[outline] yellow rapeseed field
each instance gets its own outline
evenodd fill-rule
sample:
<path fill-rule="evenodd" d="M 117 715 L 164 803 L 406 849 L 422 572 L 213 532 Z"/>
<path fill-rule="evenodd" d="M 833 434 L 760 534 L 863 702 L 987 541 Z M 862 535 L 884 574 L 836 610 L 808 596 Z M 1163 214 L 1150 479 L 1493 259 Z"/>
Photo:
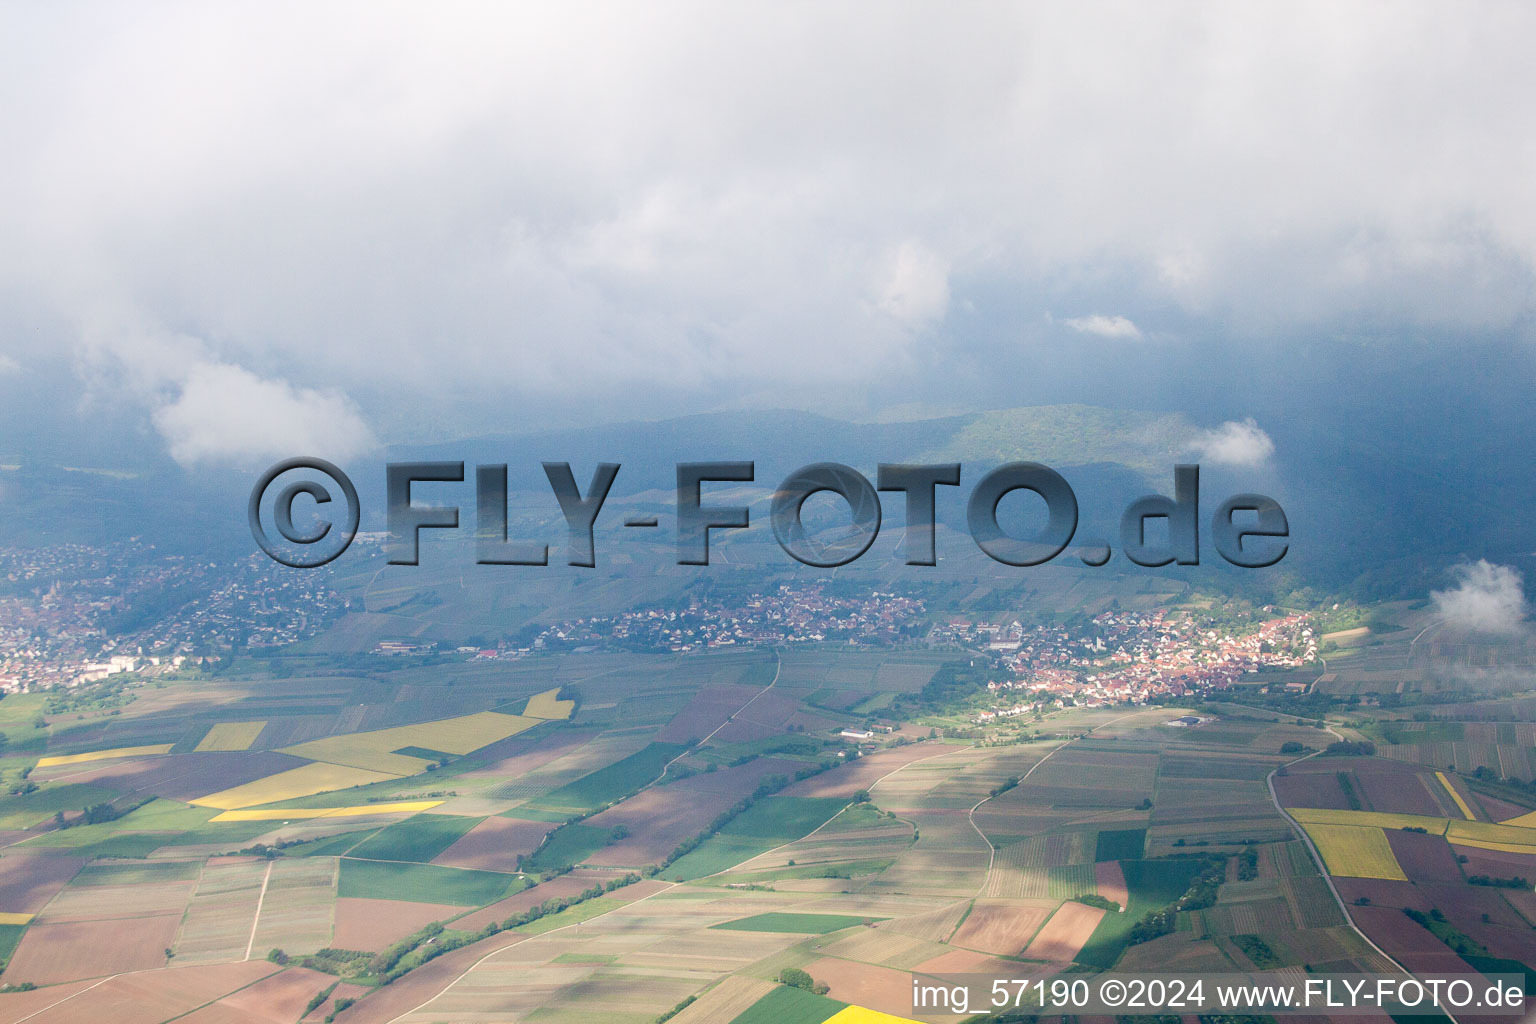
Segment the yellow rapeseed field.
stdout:
<path fill-rule="evenodd" d="M 287 808 L 237 809 L 225 811 L 209 820 L 216 822 L 291 820 L 305 820 L 330 817 L 350 817 L 401 813 L 414 814 L 440 805 L 444 801 L 438 800 L 384 802 L 331 808 Z"/>
<path fill-rule="evenodd" d="M 1398 880 L 1408 880 L 1392 852 L 1384 831 L 1378 827 L 1358 825 L 1306 824 L 1305 828 L 1322 854 L 1330 874 L 1337 876 Z"/>
<path fill-rule="evenodd" d="M 214 725 L 194 749 L 198 752 L 223 751 L 243 751 L 248 749 L 255 741 L 266 724 L 266 720 L 250 721 L 223 722 Z"/>
<path fill-rule="evenodd" d="M 450 754 L 463 755 L 533 727 L 540 719 L 487 711 L 443 720 L 330 737 L 281 748 L 281 752 L 312 760 L 405 776 L 424 771 L 431 761 L 424 758 L 395 752 L 410 747 Z"/>
<path fill-rule="evenodd" d="M 1453 786 L 1443 771 L 1436 771 L 1435 775 L 1453 799 L 1465 818 L 1469 820 L 1475 819 L 1475 815 L 1465 800 Z"/>
<path fill-rule="evenodd" d="M 173 744 L 160 744 L 110 749 L 66 755 L 45 756 L 38 761 L 37 767 L 43 768 L 127 757 L 161 755 L 169 753 Z"/>
<path fill-rule="evenodd" d="M 862 1007 L 850 1005 L 828 1018 L 822 1024 L 918 1024 L 913 1019 L 901 1017 Z"/>
<path fill-rule="evenodd" d="M 1412 827 L 1422 828 L 1432 834 L 1444 834 L 1450 822 L 1446 818 L 1385 812 L 1305 808 L 1288 808 L 1288 813 L 1299 822 L 1305 825 L 1318 824 L 1368 826 L 1397 829 Z"/>
<path fill-rule="evenodd" d="M 302 797 L 397 778 L 395 775 L 347 766 L 316 762 L 282 772 L 191 801 L 195 805 L 225 810 L 231 810 Z"/>
<path fill-rule="evenodd" d="M 565 720 L 569 718 L 575 706 L 575 700 L 556 700 L 560 688 L 558 687 L 532 696 L 523 712 L 524 716 L 545 720 Z"/>

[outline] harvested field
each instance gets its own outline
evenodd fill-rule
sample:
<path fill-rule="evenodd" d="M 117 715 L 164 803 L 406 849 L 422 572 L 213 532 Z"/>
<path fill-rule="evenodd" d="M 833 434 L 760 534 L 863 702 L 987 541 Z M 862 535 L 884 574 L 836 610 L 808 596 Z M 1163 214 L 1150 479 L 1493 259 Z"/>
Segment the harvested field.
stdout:
<path fill-rule="evenodd" d="M 966 949 L 953 949 L 917 965 L 914 970 L 920 973 L 943 975 L 948 974 L 987 974 L 1000 978 L 1028 977 L 1043 970 L 1039 965 L 1021 963 L 1015 960 L 1007 960 Z"/>
<path fill-rule="evenodd" d="M 56 923 L 97 920 L 110 917 L 130 919 L 142 916 L 181 915 L 196 888 L 193 881 L 143 883 L 134 885 L 71 885 L 62 890 L 41 912 L 38 919 L 45 923 Z"/>
<path fill-rule="evenodd" d="M 314 857 L 301 859 L 287 858 L 274 861 L 256 927 L 253 954 L 280 947 L 291 954 L 311 953 L 332 945 L 333 914 L 337 863 L 333 858 Z"/>
<path fill-rule="evenodd" d="M 554 823 L 529 821 L 500 817 L 488 817 L 432 860 L 433 864 L 462 868 L 509 872 L 516 870 L 518 855 L 531 855 L 546 835 L 556 827 Z"/>
<path fill-rule="evenodd" d="M 1056 903 L 1046 900 L 987 900 L 976 900 L 970 912 L 950 941 L 951 945 L 1013 957 L 1026 947 L 1052 913 Z"/>
<path fill-rule="evenodd" d="M 1118 861 L 1105 861 L 1094 864 L 1095 886 L 1097 894 L 1118 904 L 1123 911 L 1128 905 L 1128 892 L 1123 872 Z"/>
<path fill-rule="evenodd" d="M 335 902 L 334 935 L 331 942 L 333 948 L 378 952 L 397 940 L 434 921 L 445 921 L 462 912 L 463 908 L 458 906 L 378 899 L 338 898 Z"/>
<path fill-rule="evenodd" d="M 971 907 L 970 901 L 961 900 L 945 907 L 925 912 L 897 918 L 879 923 L 878 928 L 939 942 L 947 942 Z"/>
<path fill-rule="evenodd" d="M 270 869 L 270 861 L 228 859 L 209 861 L 197 883 L 197 888 L 189 906 L 175 945 L 178 963 L 191 964 L 222 962 L 245 959 L 258 903 Z M 253 955 L 264 955 L 267 950 L 253 951 Z"/>
<path fill-rule="evenodd" d="M 1049 890 L 1048 870 L 1046 866 L 1046 836 L 1038 836 L 1004 847 L 994 853 L 992 870 L 987 881 L 986 895 L 990 897 L 1017 898 L 1046 898 Z"/>
<path fill-rule="evenodd" d="M 870 928 L 862 928 L 822 949 L 824 955 L 882 965 L 899 969 L 910 969 L 919 963 L 931 959 L 947 949 L 944 945 L 907 935 Z"/>
<path fill-rule="evenodd" d="M 259 736 L 266 724 L 265 720 L 250 721 L 221 722 L 214 725 L 196 746 L 194 751 L 205 752 L 242 751 L 249 749 Z"/>
<path fill-rule="evenodd" d="M 279 970 L 275 965 L 260 960 L 235 964 L 155 970 L 114 978 L 99 984 L 48 988 L 5 998 L 6 1011 L 29 1017 L 29 1024 L 95 1024 L 104 1020 L 116 1024 L 158 1024 L 178 1017 Z M 20 1013 L 27 1003 L 17 1000 L 31 1000 L 32 1008 Z"/>
<path fill-rule="evenodd" d="M 672 1024 L 728 1024 L 775 987 L 775 983 L 766 980 L 747 977 L 742 975 L 729 975 L 717 985 L 700 996 L 696 1001 L 672 1018 Z"/>
<path fill-rule="evenodd" d="M 1093 863 L 1085 863 L 1048 868 L 1048 896 L 1053 899 L 1065 899 L 1080 895 L 1095 893 L 1095 871 Z"/>
<path fill-rule="evenodd" d="M 352 767 L 316 762 L 214 793 L 191 801 L 195 805 L 230 810 L 303 797 L 391 779 L 397 775 Z"/>
<path fill-rule="evenodd" d="M 1070 901 L 1063 904 L 1044 925 L 1022 953 L 1026 958 L 1060 962 L 1071 962 L 1091 936 L 1106 911 L 1102 909 Z"/>
<path fill-rule="evenodd" d="M 121 920 L 80 921 L 54 924 L 34 923 L 24 935 L 3 975 L 6 983 L 32 982 L 39 985 L 158 968 L 166 965 L 165 949 L 173 945 L 180 920 L 179 915 L 135 918 L 130 928 Z"/>

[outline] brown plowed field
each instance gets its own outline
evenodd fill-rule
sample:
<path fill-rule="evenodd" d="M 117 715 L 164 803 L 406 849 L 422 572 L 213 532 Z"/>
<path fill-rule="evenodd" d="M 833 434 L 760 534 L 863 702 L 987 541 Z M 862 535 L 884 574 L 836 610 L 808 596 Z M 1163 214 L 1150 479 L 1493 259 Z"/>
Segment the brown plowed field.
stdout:
<path fill-rule="evenodd" d="M 1437 881 L 1461 883 L 1464 878 L 1451 847 L 1442 836 L 1408 832 L 1396 829 L 1386 829 L 1385 833 L 1394 856 L 1409 879 L 1416 882 Z"/>
<path fill-rule="evenodd" d="M 1032 900 L 978 900 L 951 941 L 952 945 L 1008 956 L 1017 955 L 1030 941 L 1051 914 L 1054 901 Z"/>
<path fill-rule="evenodd" d="M 26 931 L 3 976 L 7 983 L 31 982 L 41 984 L 151 969 L 166 966 L 165 950 L 174 944 L 182 915 L 178 914 L 122 920 L 81 921 L 51 924 L 34 924 Z"/>
<path fill-rule="evenodd" d="M 310 999 L 330 986 L 335 979 L 328 975 L 302 968 L 289 968 L 177 1020 L 179 1024 L 288 1024 L 299 1019 Z"/>
<path fill-rule="evenodd" d="M 78 994 L 30 1017 L 29 1024 L 160 1024 L 252 983 L 279 969 L 265 960 L 238 963 L 158 970 L 119 977 L 93 986 L 77 986 Z M 27 994 L 37 996 L 57 992 L 62 996 L 69 991 L 50 988 Z M 9 1013 L 15 1004 L 8 1001 L 0 1005 Z"/>
<path fill-rule="evenodd" d="M 516 870 L 518 854 L 528 855 L 535 851 L 546 834 L 556 827 L 555 823 L 528 821 L 493 816 L 482 821 L 431 862 L 435 864 L 462 868 L 492 870 L 506 872 Z"/>
<path fill-rule="evenodd" d="M 377 952 L 399 939 L 433 921 L 446 920 L 461 912 L 463 907 L 381 899 L 337 898 L 332 948 Z"/>
<path fill-rule="evenodd" d="M 1105 911 L 1068 900 L 1048 921 L 1023 953 L 1027 958 L 1061 962 L 1071 961 L 1093 933 Z"/>
<path fill-rule="evenodd" d="M 952 746 L 935 743 L 922 742 L 875 752 L 859 759 L 852 764 L 828 771 L 796 783 L 783 791 L 785 795 L 801 796 L 850 798 L 859 791 L 868 788 L 881 778 L 900 767 L 918 760 L 958 749 Z"/>
<path fill-rule="evenodd" d="M 1122 868 L 1118 860 L 1095 863 L 1095 882 L 1098 895 L 1118 903 L 1123 911 L 1128 905 L 1128 891 Z"/>
<path fill-rule="evenodd" d="M 75 874 L 85 862 L 81 858 L 40 854 L 22 850 L 8 851 L 0 859 L 0 911 L 15 913 L 36 913 L 44 907 Z"/>

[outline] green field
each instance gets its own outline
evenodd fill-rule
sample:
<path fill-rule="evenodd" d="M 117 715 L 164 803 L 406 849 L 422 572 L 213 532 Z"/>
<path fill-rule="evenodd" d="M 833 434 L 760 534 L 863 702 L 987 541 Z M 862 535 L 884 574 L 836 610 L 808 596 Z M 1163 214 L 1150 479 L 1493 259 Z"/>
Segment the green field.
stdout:
<path fill-rule="evenodd" d="M 569 820 L 572 815 L 566 812 L 547 811 L 525 806 L 519 806 L 504 812 L 499 816 L 520 820 L 556 823 L 561 824 Z"/>
<path fill-rule="evenodd" d="M 481 818 L 423 813 L 384 828 L 351 851 L 351 856 L 366 859 L 426 863 L 444 851 L 481 821 Z"/>
<path fill-rule="evenodd" d="M 743 931 L 824 934 L 883 918 L 869 918 L 846 915 L 809 913 L 769 912 L 715 925 L 713 929 Z"/>
<path fill-rule="evenodd" d="M 609 833 L 604 829 L 580 823 L 573 823 L 561 827 L 550 833 L 540 847 L 528 861 L 528 866 L 535 870 L 551 870 L 577 864 L 609 843 Z"/>
<path fill-rule="evenodd" d="M 22 924 L 20 925 L 0 925 L 0 968 L 7 964 L 10 957 L 19 943 L 28 925 Z"/>
<path fill-rule="evenodd" d="M 518 927 L 517 931 L 534 935 L 541 934 L 579 923 L 602 915 L 628 904 L 625 900 L 605 896 L 583 901 L 555 914 L 547 915 L 529 923 Z"/>
<path fill-rule="evenodd" d="M 533 806 L 547 810 L 584 811 L 595 809 L 617 800 L 656 780 L 667 763 L 687 749 L 684 745 L 668 743 L 651 743 L 635 753 L 558 788 L 533 802 Z"/>
<path fill-rule="evenodd" d="M 1121 865 L 1126 881 L 1129 899 L 1124 913 L 1110 913 L 1105 915 L 1076 958 L 1079 963 L 1104 969 L 1111 969 L 1125 948 L 1130 930 L 1147 913 L 1162 909 L 1182 896 L 1197 873 L 1199 865 L 1195 860 L 1172 859 L 1168 860 L 1125 860 Z"/>
<path fill-rule="evenodd" d="M 455 869 L 424 864 L 375 862 L 345 858 L 340 861 L 338 897 L 389 899 L 468 906 L 484 906 L 524 887 L 524 881 L 516 876 L 487 871 Z"/>
<path fill-rule="evenodd" d="M 729 1024 L 818 1024 L 845 1008 L 847 1004 L 797 988 L 781 985 L 765 995 L 745 1011 L 733 1019 Z"/>
<path fill-rule="evenodd" d="M 70 884 L 77 885 L 121 885 L 190 880 L 198 878 L 202 865 L 201 861 L 154 861 L 132 864 L 88 864 L 78 872 Z"/>
<path fill-rule="evenodd" d="M 771 796 L 760 800 L 726 824 L 720 832 L 668 867 L 662 876 L 670 880 L 690 880 L 723 871 L 768 850 L 803 837 L 837 814 L 848 802 L 838 797 L 825 798 Z"/>
<path fill-rule="evenodd" d="M 839 797 L 804 797 L 770 796 L 758 801 L 723 827 L 720 835 L 771 840 L 774 846 L 801 838 L 837 814 L 849 801 Z"/>
<path fill-rule="evenodd" d="M 670 865 L 661 875 L 668 880 L 683 881 L 709 876 L 728 869 L 773 847 L 761 840 L 716 835 Z"/>
<path fill-rule="evenodd" d="M 91 805 L 110 801 L 119 796 L 118 792 L 91 785 L 66 783 L 61 785 L 51 785 L 21 796 L 5 796 L 0 799 L 0 830 L 25 829 L 42 822 L 53 816 L 57 811 L 74 812 Z"/>
<path fill-rule="evenodd" d="M 1143 855 L 1146 833 L 1146 829 L 1113 830 L 1102 831 L 1098 833 L 1094 861 L 1127 860 L 1139 860 Z"/>

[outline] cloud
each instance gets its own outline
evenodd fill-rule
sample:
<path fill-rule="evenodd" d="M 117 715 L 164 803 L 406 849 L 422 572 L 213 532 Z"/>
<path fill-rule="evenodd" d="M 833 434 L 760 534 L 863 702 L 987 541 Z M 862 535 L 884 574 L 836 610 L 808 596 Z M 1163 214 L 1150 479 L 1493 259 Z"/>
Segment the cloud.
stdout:
<path fill-rule="evenodd" d="M 1109 339 L 1141 340 L 1143 336 L 1136 324 L 1124 316 L 1108 316 L 1096 314 L 1073 318 L 1062 321 L 1065 325 L 1080 333 L 1089 334 Z"/>
<path fill-rule="evenodd" d="M 12 357 L 6 354 L 0 353 L 0 376 L 6 376 L 19 373 L 21 369 L 20 363 Z"/>
<path fill-rule="evenodd" d="M 1265 463 L 1274 452 L 1275 446 L 1269 435 L 1250 417 L 1240 422 L 1229 421 L 1212 430 L 1205 431 L 1192 442 L 1191 447 L 1201 460 L 1212 464 L 1239 467 L 1256 467 Z"/>
<path fill-rule="evenodd" d="M 1457 7 L 1426 2 L 1347 6 L 1302 0 L 1288 5 L 988 5 L 955 14 L 923 5 L 462 5 L 451 19 L 419 6 L 181 5 L 170 18 L 139 6 L 10 5 L 0 12 L 0 91 L 9 157 L 0 164 L 0 333 L 22 361 L 82 345 L 78 311 L 108 308 L 150 333 L 195 333 L 211 361 L 322 394 L 341 381 L 381 433 L 424 407 L 466 432 L 502 429 L 536 402 L 618 416 L 714 408 L 746 393 L 853 401 L 877 380 L 904 400 L 955 401 L 962 370 L 1002 383 L 1046 357 L 1070 368 L 1099 337 L 1134 338 L 1129 318 L 1093 313 L 1018 354 L 1018 327 L 1049 309 L 1117 309 L 1242 340 L 1365 323 L 1375 338 L 1418 338 L 1420 326 L 1527 331 L 1536 269 L 1533 110 L 1509 98 L 1536 92 L 1536 7 L 1504 4 L 1470 19 Z M 504 422 L 464 422 L 469 410 L 497 410 Z"/>
<path fill-rule="evenodd" d="M 247 462 L 281 456 L 310 455 L 343 459 L 370 448 L 375 442 L 352 402 L 339 392 L 295 387 L 284 381 L 262 378 L 240 367 L 226 364 L 206 364 L 191 369 L 174 400 L 153 411 L 153 424 L 164 438 L 171 456 L 184 465 L 218 462 Z"/>
<path fill-rule="evenodd" d="M 892 267 L 880 301 L 881 307 L 901 321 L 917 326 L 942 317 L 949 305 L 950 293 L 947 262 L 937 254 L 910 240 L 900 244 L 891 256 Z"/>
<path fill-rule="evenodd" d="M 1455 567 L 1450 571 L 1459 584 L 1452 590 L 1431 592 L 1431 597 L 1441 618 L 1454 627 L 1479 632 L 1510 635 L 1524 632 L 1527 608 L 1522 575 L 1513 568 L 1481 560 Z"/>

